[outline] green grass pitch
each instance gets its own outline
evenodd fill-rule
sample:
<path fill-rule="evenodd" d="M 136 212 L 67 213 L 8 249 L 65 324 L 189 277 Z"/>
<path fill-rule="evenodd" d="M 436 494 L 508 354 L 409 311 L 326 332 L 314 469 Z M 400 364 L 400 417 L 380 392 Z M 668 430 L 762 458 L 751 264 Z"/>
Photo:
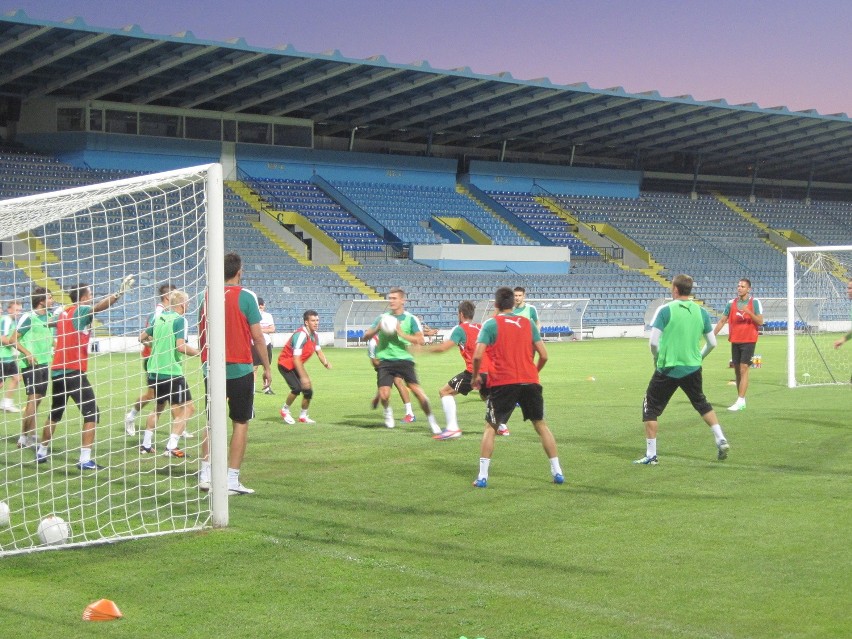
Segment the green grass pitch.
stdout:
<path fill-rule="evenodd" d="M 733 414 L 724 409 L 735 399 L 726 341 L 704 362 L 705 388 L 732 446 L 728 460 L 719 463 L 711 433 L 679 393 L 660 420 L 658 467 L 630 464 L 645 453 L 640 403 L 652 368 L 646 340 L 625 339 L 548 344 L 550 360 L 542 375 L 548 422 L 556 437 L 567 483 L 558 487 L 550 482 L 549 467 L 532 427 L 513 416 L 510 437 L 497 439 L 488 489 L 474 489 L 484 404 L 472 396 L 458 400 L 462 439 L 433 442 L 421 410 L 415 405 L 418 421 L 387 430 L 379 412 L 368 409 L 376 381 L 363 349 L 326 349 L 334 368 L 327 372 L 313 358 L 308 365 L 316 390 L 310 413 L 318 424 L 285 426 L 277 414 L 286 390 L 275 371 L 275 396 L 258 395 L 242 480 L 258 494 L 230 499 L 230 528 L 150 538 L 66 551 L 0 558 L 0 636 L 191 638 L 235 637 L 487 639 L 526 638 L 822 638 L 852 636 L 849 608 L 852 577 L 850 494 L 852 396 L 849 385 L 789 390 L 785 384 L 785 339 L 764 336 L 758 344 L 764 367 L 752 370 L 747 410 Z M 418 354 L 418 373 L 441 423 L 443 419 L 437 389 L 462 367 L 458 354 Z M 84 606 L 102 597 L 115 601 L 125 617 L 105 624 L 80 621 Z M 124 406 L 104 406 L 112 429 L 119 433 Z M 79 429 L 79 415 L 72 407 L 60 428 Z M 392 396 L 398 420 L 403 414 L 396 393 Z M 3 445 L 15 448 L 10 428 Z"/>

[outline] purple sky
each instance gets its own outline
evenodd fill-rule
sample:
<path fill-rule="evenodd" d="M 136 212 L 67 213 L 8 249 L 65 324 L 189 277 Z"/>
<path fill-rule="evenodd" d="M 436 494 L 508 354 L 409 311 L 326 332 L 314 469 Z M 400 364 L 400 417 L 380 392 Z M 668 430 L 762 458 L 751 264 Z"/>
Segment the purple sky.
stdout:
<path fill-rule="evenodd" d="M 726 99 L 731 104 L 754 102 L 763 107 L 786 106 L 792 110 L 815 109 L 823 114 L 852 113 L 852 0 L 440 0 L 211 0 L 195 2 L 155 0 L 0 0 L 0 10 L 23 9 L 31 18 L 58 21 L 80 15 L 90 26 L 116 28 L 135 23 L 150 34 L 167 35 L 189 30 L 198 38 L 220 41 L 242 36 L 250 46 L 273 48 L 286 43 L 307 54 L 336 50 L 351 59 L 383 54 L 389 62 L 407 64 L 423 59 L 439 70 L 466 67 L 481 75 L 509 71 L 515 78 L 527 80 L 545 77 L 558 84 L 584 82 L 597 89 L 621 86 L 629 92 L 657 90 L 665 97 L 689 94 L 698 100 Z"/>

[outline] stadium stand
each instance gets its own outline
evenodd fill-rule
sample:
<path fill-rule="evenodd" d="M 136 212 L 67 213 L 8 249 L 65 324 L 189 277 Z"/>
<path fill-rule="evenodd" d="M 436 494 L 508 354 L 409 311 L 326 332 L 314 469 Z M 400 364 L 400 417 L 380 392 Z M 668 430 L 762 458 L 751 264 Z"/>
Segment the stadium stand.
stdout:
<path fill-rule="evenodd" d="M 641 325 L 648 303 L 669 293 L 664 285 L 638 270 L 605 261 L 596 250 L 579 240 L 568 223 L 539 202 L 533 193 L 489 191 L 488 195 L 559 245 L 570 246 L 573 258 L 569 275 L 545 275 L 474 271 L 442 271 L 398 257 L 388 257 L 383 241 L 317 186 L 304 180 L 259 180 L 253 185 L 263 193 L 273 208 L 298 211 L 350 252 L 374 256 L 349 270 L 381 295 L 396 284 L 409 291 L 409 308 L 431 326 L 446 327 L 455 323 L 455 308 L 461 299 L 488 300 L 498 285 L 525 286 L 529 298 L 590 298 L 586 326 Z M 785 293 L 783 249 L 767 241 L 765 228 L 794 231 L 811 241 L 829 244 L 847 238 L 852 227 L 852 203 L 732 199 L 728 204 L 721 197 L 644 191 L 639 198 L 560 195 L 560 206 L 586 224 L 609 223 L 646 250 L 663 266 L 662 277 L 669 278 L 678 272 L 690 272 L 697 280 L 696 294 L 716 316 L 731 296 L 738 276 L 750 277 L 758 297 L 783 297 Z M 302 310 L 312 306 L 325 318 L 332 318 L 340 300 L 365 298 L 364 294 L 326 266 L 301 264 L 251 225 L 259 213 L 231 189 L 225 188 L 226 249 L 240 252 L 246 264 L 245 284 L 264 297 L 281 331 L 300 325 Z M 406 240 L 433 244 L 444 241 L 427 228 L 432 216 L 461 217 L 509 247 L 531 243 L 464 195 L 445 187 L 378 184 L 353 180 L 336 182 L 335 186 Z M 7 198 L 128 177 L 139 172 L 77 169 L 44 155 L 21 149 L 0 151 L 0 197 Z M 88 228 L 58 224 L 49 230 L 64 234 L 64 242 L 53 247 L 62 263 L 45 265 L 47 274 L 67 281 L 74 278 L 76 263 L 85 269 L 98 268 L 108 280 L 110 265 L 100 258 L 98 248 L 120 224 L 124 232 L 146 232 L 127 220 L 107 220 Z M 28 296 L 25 274 L 16 273 L 17 290 L 10 291 L 11 274 L 4 268 L 0 285 L 3 298 Z M 136 330 L 141 318 L 124 318 L 119 311 L 105 315 L 103 323 L 117 331 Z M 174 249 L 177 257 L 191 260 L 195 247 Z M 153 287 L 169 274 L 156 274 L 139 285 Z"/>

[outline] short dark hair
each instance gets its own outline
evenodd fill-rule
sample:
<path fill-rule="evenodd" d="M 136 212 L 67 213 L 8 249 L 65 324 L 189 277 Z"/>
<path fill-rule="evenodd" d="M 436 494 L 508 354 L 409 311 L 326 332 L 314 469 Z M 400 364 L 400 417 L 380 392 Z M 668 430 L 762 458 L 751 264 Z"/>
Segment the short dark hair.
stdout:
<path fill-rule="evenodd" d="M 739 281 L 741 282 L 745 282 L 748 286 L 750 289 L 752 286 L 752 284 L 749 278 L 741 277 Z"/>
<path fill-rule="evenodd" d="M 519 292 L 526 293 L 526 289 L 524 287 L 518 286 L 513 289 L 513 292 Z"/>
<path fill-rule="evenodd" d="M 257 300 L 259 306 L 264 305 L 265 305 L 265 302 L 263 298 L 262 297 L 258 297 Z"/>
<path fill-rule="evenodd" d="M 458 311 L 461 315 L 465 319 L 469 320 L 473 318 L 475 310 L 475 306 L 471 300 L 465 300 L 460 303 L 458 307 Z"/>
<path fill-rule="evenodd" d="M 73 304 L 77 304 L 79 300 L 83 295 L 89 288 L 89 284 L 85 283 L 77 283 L 75 286 L 68 290 L 68 294 L 70 299 Z"/>
<path fill-rule="evenodd" d="M 499 287 L 495 292 L 495 306 L 499 312 L 511 309 L 514 307 L 514 291 L 508 287 Z"/>
<path fill-rule="evenodd" d="M 158 288 L 158 293 L 161 298 L 165 296 L 174 290 L 178 290 L 176 286 L 170 283 L 162 283 Z"/>
<path fill-rule="evenodd" d="M 673 286 L 677 289 L 680 295 L 687 296 L 691 294 L 694 282 L 691 276 L 684 274 L 679 274 L 674 277 L 672 281 Z"/>
<path fill-rule="evenodd" d="M 242 267 L 241 257 L 236 253 L 232 252 L 225 255 L 224 262 L 224 274 L 225 280 L 233 279 L 238 274 Z"/>
<path fill-rule="evenodd" d="M 317 311 L 312 309 L 307 309 L 303 314 L 303 322 L 305 322 L 311 317 L 317 316 L 319 315 Z"/>
<path fill-rule="evenodd" d="M 395 293 L 400 294 L 404 299 L 406 296 L 405 291 L 400 287 L 392 287 L 389 291 L 389 295 Z"/>
<path fill-rule="evenodd" d="M 33 289 L 31 295 L 31 305 L 34 310 L 38 308 L 42 305 L 46 303 L 47 295 L 48 293 L 45 287 L 38 286 Z"/>

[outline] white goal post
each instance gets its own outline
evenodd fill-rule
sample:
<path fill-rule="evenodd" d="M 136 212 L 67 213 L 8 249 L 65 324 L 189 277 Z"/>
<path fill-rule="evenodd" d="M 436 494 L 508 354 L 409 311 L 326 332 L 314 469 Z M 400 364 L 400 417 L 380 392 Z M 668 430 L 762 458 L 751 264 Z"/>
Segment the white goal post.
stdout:
<path fill-rule="evenodd" d="M 38 367 L 52 377 L 51 365 L 61 363 L 50 333 L 55 321 L 66 321 L 76 337 L 88 342 L 87 379 L 95 396 L 94 405 L 83 397 L 84 410 L 72 400 L 54 402 L 49 382 L 43 393 L 8 375 L 0 388 L 0 458 L 4 471 L 0 500 L 8 509 L 8 522 L 0 521 L 0 555 L 82 546 L 228 525 L 227 438 L 225 395 L 223 184 L 221 164 L 212 164 L 0 201 L 0 264 L 0 313 L 13 312 L 12 335 L 41 352 L 41 361 L 26 360 L 18 349 L 0 350 L 8 366 L 16 365 L 32 380 Z M 159 286 L 167 283 L 189 294 L 185 318 L 187 343 L 197 345 L 198 312 L 207 290 L 208 362 L 205 381 L 199 357 L 184 358 L 182 367 L 195 408 L 178 443 L 185 456 L 163 455 L 172 427 L 172 416 L 167 406 L 149 436 L 156 455 L 142 452 L 146 421 L 156 403 L 151 401 L 135 419 L 126 415 L 147 389 L 139 338 L 160 299 Z M 199 491 L 197 473 L 209 413 L 212 488 L 209 494 Z M 66 521 L 68 535 L 56 546 L 39 533 L 39 524 L 52 515 Z M 95 423 L 94 444 L 86 444 L 80 430 L 84 422 Z M 63 308 L 44 308 L 42 288 Z M 87 289 L 93 297 L 75 304 L 71 296 Z M 84 379 L 68 365 L 63 378 Z M 91 308 L 91 313 L 72 315 L 72 306 Z M 52 438 L 43 430 L 47 422 L 56 423 Z M 127 291 L 121 284 L 130 277 L 136 284 Z M 87 466 L 88 453 L 100 468 Z"/>
<path fill-rule="evenodd" d="M 786 327 L 788 348 L 787 359 L 787 386 L 792 387 L 850 383 L 850 353 L 834 348 L 834 342 L 850 330 L 850 303 L 847 294 L 847 284 L 852 276 L 852 245 L 840 246 L 787 247 L 787 278 Z"/>

